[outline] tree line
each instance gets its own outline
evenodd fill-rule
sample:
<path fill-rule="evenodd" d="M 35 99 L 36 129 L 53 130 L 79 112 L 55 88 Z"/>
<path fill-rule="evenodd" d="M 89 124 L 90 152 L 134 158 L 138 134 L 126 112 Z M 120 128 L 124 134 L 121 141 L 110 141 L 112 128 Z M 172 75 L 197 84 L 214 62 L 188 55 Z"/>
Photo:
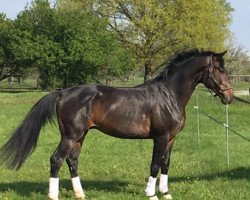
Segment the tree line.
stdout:
<path fill-rule="evenodd" d="M 31 4 L 25 7 L 14 20 L 6 18 L 4 13 L 0 13 L 0 81 L 15 74 L 29 74 L 35 72 L 39 74 L 40 85 L 42 89 L 61 88 L 92 82 L 97 82 L 101 83 L 108 78 L 124 77 L 139 69 L 144 69 L 144 80 L 149 79 L 164 66 L 169 59 L 174 53 L 183 49 L 194 48 L 217 51 L 223 51 L 226 47 L 226 42 L 230 36 L 229 26 L 231 21 L 232 7 L 224 0 L 212 0 L 206 1 L 192 0 L 188 1 L 176 0 L 108 0 L 104 1 L 96 0 L 58 0 L 53 4 L 48 0 L 34 0 Z"/>

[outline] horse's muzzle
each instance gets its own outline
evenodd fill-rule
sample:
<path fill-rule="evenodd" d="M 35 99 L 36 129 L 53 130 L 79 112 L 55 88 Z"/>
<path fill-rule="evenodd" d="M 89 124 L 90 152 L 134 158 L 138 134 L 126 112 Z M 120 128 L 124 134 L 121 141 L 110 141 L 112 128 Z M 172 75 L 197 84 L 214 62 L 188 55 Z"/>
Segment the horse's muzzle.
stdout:
<path fill-rule="evenodd" d="M 231 87 L 226 90 L 221 91 L 222 95 L 220 96 L 221 98 L 222 103 L 225 104 L 230 104 L 232 101 L 234 96 L 234 92 L 232 87 Z"/>

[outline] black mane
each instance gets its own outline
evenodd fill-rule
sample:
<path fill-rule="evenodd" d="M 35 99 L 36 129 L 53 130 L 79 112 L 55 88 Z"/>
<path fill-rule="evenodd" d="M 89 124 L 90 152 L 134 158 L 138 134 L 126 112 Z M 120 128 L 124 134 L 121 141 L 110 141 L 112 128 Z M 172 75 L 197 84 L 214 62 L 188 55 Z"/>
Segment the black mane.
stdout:
<path fill-rule="evenodd" d="M 213 55 L 216 53 L 212 51 L 201 51 L 197 49 L 190 49 L 192 50 L 187 50 L 180 52 L 173 56 L 170 60 L 166 65 L 162 72 L 159 76 L 166 76 L 167 74 L 179 69 L 180 66 L 196 57 L 201 56 L 206 56 Z"/>

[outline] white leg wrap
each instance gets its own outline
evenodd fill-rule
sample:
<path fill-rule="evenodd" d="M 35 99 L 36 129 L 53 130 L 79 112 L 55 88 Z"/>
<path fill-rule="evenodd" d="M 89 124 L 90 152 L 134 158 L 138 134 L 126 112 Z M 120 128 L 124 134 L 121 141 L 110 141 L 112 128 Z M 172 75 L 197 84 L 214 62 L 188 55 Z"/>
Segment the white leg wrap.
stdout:
<path fill-rule="evenodd" d="M 79 199 L 85 199 L 85 195 L 83 190 L 81 184 L 79 176 L 75 177 L 71 179 L 74 192 L 75 192 L 75 196 Z"/>
<path fill-rule="evenodd" d="M 155 190 L 157 178 L 152 178 L 154 177 L 150 176 L 147 183 L 146 187 L 145 192 L 147 196 L 154 196 L 155 194 Z"/>
<path fill-rule="evenodd" d="M 58 200 L 59 190 L 59 178 L 53 178 L 51 177 L 49 181 L 49 193 L 48 195 L 51 200 Z"/>
<path fill-rule="evenodd" d="M 162 174 L 161 173 L 159 185 L 159 190 L 161 193 L 165 193 L 168 192 L 168 175 Z"/>
<path fill-rule="evenodd" d="M 160 178 L 159 187 L 159 191 L 164 194 L 163 198 L 167 200 L 171 200 L 173 199 L 170 193 L 168 193 L 168 175 L 161 174 Z"/>

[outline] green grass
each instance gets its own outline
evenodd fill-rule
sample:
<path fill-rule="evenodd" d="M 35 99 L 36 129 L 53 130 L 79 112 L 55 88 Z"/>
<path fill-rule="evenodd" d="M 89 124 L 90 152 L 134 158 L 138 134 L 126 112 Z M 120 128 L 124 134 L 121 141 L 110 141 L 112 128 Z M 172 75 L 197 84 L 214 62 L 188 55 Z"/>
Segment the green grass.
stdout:
<path fill-rule="evenodd" d="M 217 200 L 250 199 L 250 143 L 231 132 L 229 136 L 230 144 L 230 166 L 227 165 L 226 148 L 226 136 L 224 128 L 208 118 L 203 113 L 207 113 L 223 123 L 225 108 L 217 98 L 212 98 L 209 93 L 199 89 L 198 93 L 200 113 L 200 143 L 198 143 L 197 136 L 196 111 L 194 107 L 195 103 L 195 94 L 187 106 L 187 119 L 185 128 L 177 137 L 171 159 L 171 165 L 169 173 L 170 189 L 174 199 Z M 148 199 L 144 194 L 144 190 L 149 171 L 152 149 L 152 140 L 124 140 L 110 137 L 92 129 L 86 138 L 80 158 L 79 173 L 87 195 L 92 200 L 108 200 L 112 199 L 123 200 L 137 200 Z M 57 126 L 47 125 L 42 131 L 36 151 L 32 154 L 22 168 L 18 171 L 11 171 L 0 165 L 0 200 L 39 200 L 47 199 L 49 174 L 50 168 L 49 159 L 59 141 L 59 132 Z M 10 132 L 17 127 L 33 104 L 47 93 L 35 92 L 24 92 L 20 93 L 0 93 L 0 145 L 4 144 L 10 136 Z M 250 138 L 249 116 L 250 106 L 235 101 L 229 108 L 229 126 L 245 137 Z M 74 199 L 67 167 L 64 163 L 60 173 L 60 199 Z"/>
<path fill-rule="evenodd" d="M 250 83 L 248 82 L 236 82 L 233 86 L 235 90 L 246 90 L 250 88 Z"/>

